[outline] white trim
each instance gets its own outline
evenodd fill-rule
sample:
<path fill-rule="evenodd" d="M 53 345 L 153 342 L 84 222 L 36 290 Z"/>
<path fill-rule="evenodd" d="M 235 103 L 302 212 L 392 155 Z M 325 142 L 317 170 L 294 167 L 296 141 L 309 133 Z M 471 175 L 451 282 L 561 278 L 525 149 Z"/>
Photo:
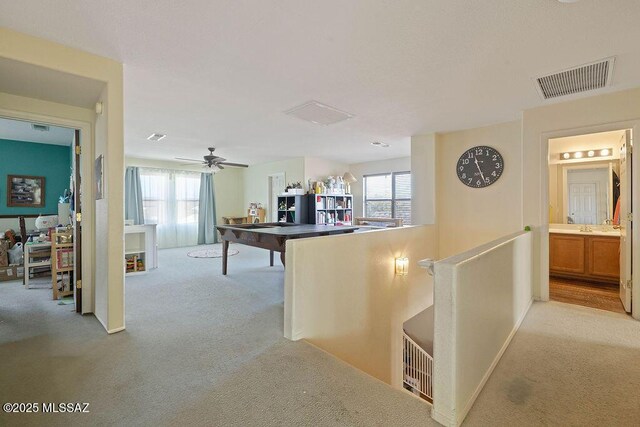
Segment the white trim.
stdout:
<path fill-rule="evenodd" d="M 640 118 L 635 119 L 554 131 L 542 132 L 540 136 L 540 168 L 541 191 L 540 216 L 541 220 L 539 253 L 540 259 L 540 281 L 537 285 L 540 292 L 538 299 L 542 301 L 549 301 L 549 216 L 549 140 L 557 138 L 628 129 L 632 129 L 632 137 L 637 139 L 640 134 Z M 640 320 L 640 279 L 633 281 L 632 298 L 632 314 L 633 318 Z M 640 204 L 640 173 L 634 173 L 632 180 L 632 192 L 633 200 Z M 632 266 L 633 271 L 640 271 L 640 251 L 633 251 Z M 640 155 L 632 156 L 632 169 L 640 172 Z M 635 243 L 640 242 L 640 227 L 633 227 L 632 238 Z M 640 207 L 636 205 L 633 211 L 633 222 L 640 223 Z"/>
<path fill-rule="evenodd" d="M 514 326 L 502 347 L 494 359 L 488 370 L 486 372 L 475 391 L 468 401 L 463 410 L 457 414 L 457 425 L 460 425 L 472 407 L 477 398 L 499 362 L 502 356 L 510 344 L 511 341 L 520 327 L 531 307 L 533 302 L 533 298 L 531 298 L 526 308 Z"/>
<path fill-rule="evenodd" d="M 272 210 L 274 203 L 272 198 L 273 194 L 272 183 L 274 177 L 282 177 L 282 181 L 286 186 L 286 176 L 285 172 L 280 172 L 267 175 L 268 208 L 267 213 L 265 220 L 267 222 L 278 222 L 278 214 L 279 216 L 278 208 Z M 277 206 L 277 197 L 275 203 Z"/>
<path fill-rule="evenodd" d="M 125 330 L 125 326 L 123 326 L 121 327 L 109 330 L 107 330 L 108 334 L 113 334 Z"/>
<path fill-rule="evenodd" d="M 81 188 L 83 224 L 82 243 L 82 287 L 83 288 L 81 314 L 95 313 L 95 295 L 93 287 L 93 265 L 95 236 L 93 190 L 93 151 L 94 141 L 93 124 L 88 122 L 22 111 L 0 108 L 0 117 L 15 120 L 29 121 L 80 130 L 80 143 L 82 151 L 80 168 L 82 177 Z"/>

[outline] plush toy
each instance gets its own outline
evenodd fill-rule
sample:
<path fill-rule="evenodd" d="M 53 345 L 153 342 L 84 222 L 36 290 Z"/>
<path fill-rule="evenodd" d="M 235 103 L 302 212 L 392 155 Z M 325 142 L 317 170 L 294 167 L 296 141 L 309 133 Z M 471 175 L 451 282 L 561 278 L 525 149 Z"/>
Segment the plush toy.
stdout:
<path fill-rule="evenodd" d="M 13 247 L 15 244 L 16 243 L 15 234 L 14 230 L 10 229 L 7 229 L 4 233 L 4 238 L 10 241 L 10 247 Z"/>

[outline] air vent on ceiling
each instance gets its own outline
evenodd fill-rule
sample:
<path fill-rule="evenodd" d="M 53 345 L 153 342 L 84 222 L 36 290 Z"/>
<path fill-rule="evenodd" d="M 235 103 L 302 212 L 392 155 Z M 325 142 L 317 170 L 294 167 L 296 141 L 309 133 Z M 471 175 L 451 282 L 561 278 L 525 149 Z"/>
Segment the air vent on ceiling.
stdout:
<path fill-rule="evenodd" d="M 321 125 L 330 125 L 354 117 L 353 115 L 339 110 L 333 107 L 314 101 L 309 101 L 309 102 L 286 111 L 285 114 L 291 115 L 300 119 Z"/>
<path fill-rule="evenodd" d="M 569 69 L 549 75 L 540 77 L 536 79 L 538 89 L 541 95 L 545 99 L 549 99 L 602 88 L 610 84 L 613 72 L 614 57 L 609 58 Z"/>
<path fill-rule="evenodd" d="M 32 129 L 36 131 L 44 132 L 48 132 L 50 130 L 49 126 L 45 125 L 37 124 L 32 124 Z"/>
<path fill-rule="evenodd" d="M 163 139 L 167 136 L 166 134 L 154 133 L 147 137 L 148 140 L 153 141 L 159 141 Z"/>

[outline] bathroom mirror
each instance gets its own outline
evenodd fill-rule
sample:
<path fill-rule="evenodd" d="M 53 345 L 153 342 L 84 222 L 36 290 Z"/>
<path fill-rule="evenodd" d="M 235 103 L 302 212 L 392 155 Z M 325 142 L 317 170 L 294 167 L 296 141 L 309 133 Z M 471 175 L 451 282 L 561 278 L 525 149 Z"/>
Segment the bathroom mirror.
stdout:
<path fill-rule="evenodd" d="M 605 224 L 612 220 L 619 193 L 619 159 L 605 161 L 592 161 L 549 164 L 549 211 L 550 223 L 563 224 L 584 224 L 588 225 Z"/>

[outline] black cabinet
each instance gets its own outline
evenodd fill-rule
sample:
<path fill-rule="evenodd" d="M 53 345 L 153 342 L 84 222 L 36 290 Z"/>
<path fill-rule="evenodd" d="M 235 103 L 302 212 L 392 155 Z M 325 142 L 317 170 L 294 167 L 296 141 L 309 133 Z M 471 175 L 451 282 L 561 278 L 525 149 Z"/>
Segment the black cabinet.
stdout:
<path fill-rule="evenodd" d="M 278 196 L 278 222 L 301 224 L 308 224 L 308 195 L 304 195 Z"/>

